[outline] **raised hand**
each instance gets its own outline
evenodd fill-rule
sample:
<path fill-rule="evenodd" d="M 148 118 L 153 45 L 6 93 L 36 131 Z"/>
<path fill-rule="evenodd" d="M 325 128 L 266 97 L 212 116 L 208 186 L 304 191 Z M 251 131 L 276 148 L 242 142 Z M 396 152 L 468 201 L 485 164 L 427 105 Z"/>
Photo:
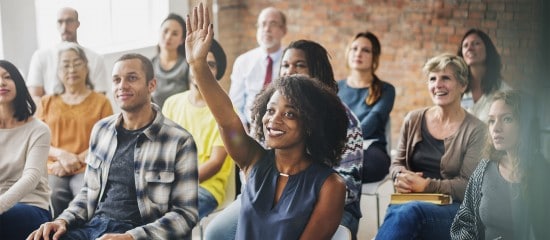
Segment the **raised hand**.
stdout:
<path fill-rule="evenodd" d="M 204 62 L 206 65 L 206 57 L 209 51 L 213 36 L 213 27 L 210 23 L 208 8 L 203 6 L 203 3 L 201 2 L 198 7 L 193 7 L 192 17 L 187 16 L 186 23 L 187 32 L 186 37 L 185 45 L 186 51 L 186 58 L 190 66 L 199 62 Z"/>

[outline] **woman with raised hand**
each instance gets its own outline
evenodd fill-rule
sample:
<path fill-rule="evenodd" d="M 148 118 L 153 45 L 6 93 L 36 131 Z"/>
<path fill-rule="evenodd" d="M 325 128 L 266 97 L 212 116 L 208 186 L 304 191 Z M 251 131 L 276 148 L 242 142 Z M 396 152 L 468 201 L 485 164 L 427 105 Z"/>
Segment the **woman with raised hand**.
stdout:
<path fill-rule="evenodd" d="M 192 20 L 187 20 L 186 52 L 191 71 L 196 78 L 196 84 L 202 93 L 218 124 L 227 151 L 244 172 L 247 183 L 241 197 L 242 205 L 236 239 L 260 239 L 267 236 L 272 239 L 330 239 L 338 227 L 343 213 L 345 196 L 345 183 L 331 167 L 339 162 L 344 147 L 348 122 L 345 110 L 335 93 L 317 82 L 303 75 L 295 75 L 281 78 L 271 83 L 256 99 L 252 111 L 256 139 L 249 136 L 245 130 L 226 93 L 217 82 L 207 66 L 206 58 L 213 36 L 213 29 L 209 20 L 208 9 L 203 8 L 202 3 L 193 9 Z M 261 146 L 258 142 L 264 142 L 267 149 Z M 319 109 L 319 104 L 325 107 Z"/>
<path fill-rule="evenodd" d="M 464 197 L 464 193 L 469 177 L 479 162 L 479 156 L 485 139 L 486 129 L 485 124 L 462 108 L 460 104 L 461 97 L 468 85 L 468 68 L 466 64 L 461 58 L 451 54 L 442 54 L 428 60 L 423 69 L 427 77 L 427 87 L 434 106 L 419 109 L 409 112 L 404 120 L 396 156 L 392 161 L 390 173 L 394 180 L 394 186 L 397 193 L 438 193 L 450 195 L 454 202 L 447 205 L 438 205 L 426 202 L 414 201 L 402 204 L 393 204 L 389 206 L 383 223 L 376 236 L 376 240 L 393 239 L 436 239 L 441 240 L 450 238 L 449 230 L 460 203 Z"/>
<path fill-rule="evenodd" d="M 463 58 L 469 68 L 469 84 L 461 101 L 461 105 L 472 114 L 484 122 L 487 122 L 489 109 L 494 95 L 497 91 L 502 91 L 511 89 L 502 80 L 501 71 L 502 65 L 500 56 L 495 46 L 488 35 L 484 32 L 478 29 L 470 29 L 464 35 L 457 52 L 457 55 Z"/>
<path fill-rule="evenodd" d="M 0 218 L 0 239 L 24 239 L 43 223 L 51 220 L 51 215 L 49 211 L 49 191 L 46 165 L 50 141 L 50 131 L 46 125 L 32 116 L 36 110 L 36 106 L 26 86 L 23 78 L 15 66 L 8 61 L 0 60 L 0 170 Z"/>
<path fill-rule="evenodd" d="M 171 12 L 162 22 L 157 50 L 157 55 L 151 59 L 153 64 L 155 75 L 157 79 L 157 88 L 153 94 L 153 102 L 162 108 L 166 99 L 173 95 L 190 89 L 189 74 L 189 67 L 185 57 L 185 35 L 186 31 L 185 26 L 185 22 L 181 16 Z"/>
<path fill-rule="evenodd" d="M 359 121 L 351 111 L 346 108 L 349 124 L 347 132 L 345 151 L 342 155 L 342 159 L 339 165 L 334 168 L 346 182 L 346 198 L 344 212 L 340 225 L 347 227 L 351 232 L 354 240 L 358 231 L 359 219 L 361 218 L 360 203 L 360 193 L 362 185 L 361 178 L 361 171 L 363 160 L 363 151 L 361 146 L 363 141 L 361 129 L 359 125 Z M 302 74 L 307 75 L 335 92 L 339 91 L 334 75 L 327 50 L 317 42 L 306 40 L 298 40 L 290 43 L 283 52 L 282 61 L 279 72 L 280 76 L 288 76 L 296 74 Z M 238 199 L 221 212 L 209 223 L 205 231 L 205 238 L 215 240 L 225 240 L 234 239 L 237 226 L 238 216 L 240 209 L 240 199 Z"/>
<path fill-rule="evenodd" d="M 387 175 L 390 164 L 390 158 L 387 150 L 386 129 L 395 100 L 395 88 L 391 84 L 379 79 L 375 72 L 380 64 L 381 45 L 377 37 L 372 32 L 359 32 L 352 40 L 346 52 L 347 60 L 347 66 L 350 71 L 349 76 L 345 79 L 338 82 L 339 91 L 338 95 L 342 100 L 355 114 L 359 118 L 364 141 L 363 148 L 364 148 L 362 178 L 363 183 L 375 182 L 381 180 Z"/>
<path fill-rule="evenodd" d="M 85 159 L 88 152 L 91 131 L 95 123 L 105 117 L 112 115 L 113 111 L 110 102 L 106 96 L 100 93 L 94 92 L 89 73 L 88 61 L 84 51 L 78 44 L 66 42 L 60 45 L 59 52 L 57 74 L 59 81 L 55 94 L 42 97 L 41 106 L 37 113 L 37 117 L 46 123 L 52 131 L 52 138 L 48 161 L 49 185 L 52 191 L 51 202 L 54 218 L 67 208 L 69 203 L 80 191 L 84 183 Z"/>

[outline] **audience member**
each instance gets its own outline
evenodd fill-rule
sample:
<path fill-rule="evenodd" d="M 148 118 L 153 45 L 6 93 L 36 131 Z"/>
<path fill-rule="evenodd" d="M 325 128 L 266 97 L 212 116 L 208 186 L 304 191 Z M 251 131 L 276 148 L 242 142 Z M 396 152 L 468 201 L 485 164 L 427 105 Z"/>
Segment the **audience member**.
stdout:
<path fill-rule="evenodd" d="M 520 121 L 519 108 L 519 94 L 510 92 L 508 93 L 496 93 L 488 113 L 488 120 L 489 136 L 487 145 L 488 151 L 472 175 L 465 193 L 465 198 L 456 216 L 451 229 L 451 235 L 453 239 L 515 239 L 513 231 L 514 222 L 512 207 L 512 200 L 518 192 L 512 189 L 516 189 L 521 175 L 519 172 L 517 150 Z"/>
<path fill-rule="evenodd" d="M 235 60 L 231 77 L 231 82 L 229 95 L 244 125 L 247 126 L 251 123 L 252 119 L 250 112 L 254 100 L 256 96 L 266 85 L 277 77 L 283 49 L 281 42 L 287 31 L 286 24 L 286 18 L 283 12 L 273 7 L 269 7 L 262 10 L 258 16 L 256 36 L 259 47 L 253 49 L 241 55 Z"/>
<path fill-rule="evenodd" d="M 191 89 L 182 93 L 177 94 L 170 97 L 166 100 L 162 112 L 167 118 L 172 120 L 191 133 L 197 145 L 198 161 L 199 168 L 198 171 L 199 181 L 198 198 L 199 220 L 206 216 L 216 209 L 223 201 L 225 197 L 225 191 L 229 176 L 234 165 L 227 153 L 224 146 L 214 117 L 208 108 L 201 93 L 196 86 L 195 81 L 190 74 L 191 85 Z M 217 41 L 213 40 L 207 56 L 207 61 L 209 68 L 218 81 L 223 77 L 226 69 L 226 56 L 224 51 Z"/>
<path fill-rule="evenodd" d="M 86 158 L 87 165 L 84 187 L 61 215 L 53 221 L 41 225 L 28 239 L 49 239 L 53 233 L 53 238 L 72 239 L 177 239 L 190 239 L 191 231 L 197 220 L 197 168 L 196 147 L 190 134 L 176 124 L 163 116 L 157 106 L 151 103 L 151 93 L 156 89 L 156 81 L 151 61 L 140 54 L 125 54 L 115 62 L 112 76 L 113 94 L 122 111 L 121 113 L 101 120 L 95 124 L 92 131 L 89 152 Z"/>
<path fill-rule="evenodd" d="M 157 80 L 157 88 L 153 95 L 153 102 L 162 108 L 166 99 L 175 94 L 189 90 L 189 67 L 185 58 L 185 48 L 184 44 L 186 31 L 185 26 L 185 22 L 181 16 L 171 13 L 164 20 L 161 25 L 161 29 L 157 49 L 157 55 L 152 58 L 152 62 Z"/>
<path fill-rule="evenodd" d="M 457 52 L 458 56 L 462 57 L 469 67 L 469 82 L 468 87 L 460 104 L 472 114 L 481 120 L 486 123 L 488 119 L 488 111 L 493 97 L 496 92 L 511 89 L 502 81 L 501 70 L 502 66 L 500 56 L 495 46 L 487 34 L 478 29 L 470 29 L 463 37 Z"/>
<path fill-rule="evenodd" d="M 451 239 L 525 239 L 525 235 L 518 231 L 523 223 L 518 213 L 524 212 L 526 205 L 517 203 L 524 200 L 520 193 L 525 190 L 522 185 L 526 177 L 536 172 L 524 172 L 520 167 L 520 162 L 519 149 L 523 148 L 519 137 L 532 132 L 539 126 L 530 124 L 535 116 L 527 113 L 524 96 L 515 90 L 495 93 L 488 115 L 488 124 L 489 132 L 484 159 L 480 163 L 472 175 L 465 193 L 465 198 L 460 207 L 451 228 Z M 538 138 L 537 134 L 531 134 L 529 138 Z M 537 153 L 532 156 L 541 154 L 535 148 L 530 148 Z M 540 159 L 529 159 L 526 161 L 535 161 Z"/>
<path fill-rule="evenodd" d="M 347 65 L 350 70 L 349 76 L 345 79 L 338 82 L 339 90 L 338 95 L 346 105 L 347 104 L 360 120 L 364 142 L 363 147 L 364 151 L 363 158 L 363 164 L 362 181 L 365 183 L 378 181 L 382 179 L 388 174 L 390 163 L 390 158 L 387 151 L 386 126 L 389 122 L 390 113 L 392 110 L 395 98 L 395 88 L 390 84 L 379 79 L 375 72 L 378 67 L 381 53 L 381 46 L 377 37 L 372 32 L 360 32 L 353 39 L 346 53 L 347 59 Z"/>
<path fill-rule="evenodd" d="M 51 216 L 49 209 L 49 192 L 46 167 L 47 155 L 50 143 L 50 132 L 47 126 L 39 120 L 32 117 L 36 109 L 36 105 L 28 91 L 23 78 L 15 66 L 8 61 L 0 60 L 0 150 L 1 154 L 0 159 L 0 208 L 0 239 L 23 239 L 41 224 L 50 220 Z"/>
<path fill-rule="evenodd" d="M 347 109 L 347 114 L 349 122 L 345 151 L 342 155 L 342 159 L 339 165 L 334 168 L 346 182 L 347 187 L 347 191 L 345 203 L 345 210 L 340 224 L 346 226 L 352 233 L 354 240 L 357 234 L 359 219 L 362 218 L 360 209 L 361 181 L 361 169 L 363 160 L 362 141 L 361 129 L 359 125 L 359 121 L 351 111 Z M 300 40 L 292 42 L 284 51 L 282 59 L 281 68 L 279 72 L 281 76 L 287 76 L 295 74 L 302 74 L 307 75 L 325 85 L 336 93 L 338 89 L 326 49 L 316 42 L 305 40 Z M 236 200 L 213 219 L 207 227 L 205 233 L 206 239 L 234 239 L 237 226 L 238 215 L 240 208 L 240 200 Z"/>
<path fill-rule="evenodd" d="M 345 183 L 330 166 L 338 164 L 344 148 L 348 122 L 344 107 L 334 92 L 323 85 L 303 75 L 288 76 L 276 80 L 258 95 L 251 110 L 255 139 L 247 134 L 226 93 L 216 81 L 207 64 L 206 58 L 213 35 L 213 29 L 208 16 L 208 8 L 204 9 L 202 3 L 193 9 L 192 24 L 188 18 L 187 25 L 186 51 L 191 71 L 195 76 L 196 83 L 219 126 L 227 151 L 244 172 L 247 181 L 241 197 L 242 207 L 237 230 L 236 239 L 258 239 L 268 236 L 272 239 L 330 239 L 336 230 L 343 213 L 345 198 Z M 261 141 L 267 148 L 262 146 Z"/>
<path fill-rule="evenodd" d="M 48 161 L 49 185 L 52 191 L 51 202 L 54 217 L 58 216 L 68 205 L 81 189 L 84 183 L 85 158 L 87 153 L 91 132 L 94 124 L 101 119 L 114 113 L 108 98 L 102 94 L 92 91 L 87 57 L 78 44 L 67 42 L 59 46 L 58 80 L 61 84 L 60 92 L 42 97 L 41 106 L 36 115 L 50 127 L 52 134 L 51 144 Z"/>
<path fill-rule="evenodd" d="M 405 117 L 397 150 L 397 155 L 391 164 L 390 173 L 395 180 L 394 185 L 397 193 L 441 193 L 451 195 L 455 202 L 442 206 L 431 203 L 416 201 L 400 204 L 390 205 L 387 211 L 385 219 L 377 234 L 376 239 L 449 239 L 450 226 L 462 200 L 469 177 L 479 162 L 479 157 L 485 139 L 486 129 L 485 124 L 462 108 L 460 104 L 461 97 L 468 85 L 468 68 L 463 59 L 451 54 L 442 54 L 428 60 L 423 69 L 428 77 L 428 89 L 434 106 L 412 111 Z"/>
<path fill-rule="evenodd" d="M 57 67 L 58 61 L 58 51 L 59 45 L 54 47 L 37 50 L 32 56 L 27 80 L 27 85 L 32 96 L 36 98 L 47 94 L 52 95 L 55 89 L 59 84 L 57 75 L 58 71 Z M 88 66 L 90 77 L 92 81 L 89 87 L 94 90 L 101 93 L 106 93 L 109 88 L 108 76 L 103 58 L 101 56 L 89 49 L 82 47 L 88 59 Z M 75 9 L 69 8 L 63 8 L 58 11 L 57 20 L 58 29 L 62 42 L 72 42 L 77 43 L 77 30 L 80 25 L 78 17 L 78 13 Z"/>

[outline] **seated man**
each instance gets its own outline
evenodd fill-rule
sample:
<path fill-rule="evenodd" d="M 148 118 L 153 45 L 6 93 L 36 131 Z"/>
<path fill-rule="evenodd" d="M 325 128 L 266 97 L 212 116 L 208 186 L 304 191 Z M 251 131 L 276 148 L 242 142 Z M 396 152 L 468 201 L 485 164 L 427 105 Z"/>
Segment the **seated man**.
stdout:
<path fill-rule="evenodd" d="M 133 239 L 173 239 L 190 238 L 192 229 L 197 221 L 197 162 L 196 147 L 193 139 L 189 133 L 170 120 L 164 117 L 156 105 L 150 104 L 151 94 L 157 87 L 152 65 L 148 58 L 138 54 L 126 54 L 116 61 L 112 74 L 113 94 L 122 112 L 99 121 L 94 127 L 92 131 L 85 178 L 85 185 L 66 210 L 56 220 L 44 224 L 29 236 L 29 239 L 50 239 L 52 233 L 54 238 L 67 239 Z"/>

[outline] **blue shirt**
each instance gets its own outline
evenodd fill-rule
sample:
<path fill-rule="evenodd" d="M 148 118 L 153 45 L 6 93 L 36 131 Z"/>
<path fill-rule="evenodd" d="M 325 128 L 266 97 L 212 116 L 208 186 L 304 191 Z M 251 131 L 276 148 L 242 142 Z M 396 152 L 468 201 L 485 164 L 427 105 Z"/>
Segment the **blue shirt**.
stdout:
<path fill-rule="evenodd" d="M 288 181 L 277 204 L 274 205 L 274 199 L 279 173 L 275 165 L 274 152 L 272 149 L 261 159 L 255 164 L 250 172 L 245 189 L 241 196 L 241 210 L 238 223 L 236 239 L 298 239 L 301 235 L 307 224 L 318 200 L 320 190 L 323 184 L 330 174 L 334 173 L 334 170 L 323 164 L 314 162 L 309 167 L 297 174 L 288 176 Z"/>
<path fill-rule="evenodd" d="M 365 101 L 369 94 L 369 88 L 353 88 L 347 85 L 347 80 L 338 81 L 339 90 L 338 95 L 342 101 L 348 106 L 357 117 L 359 119 L 363 134 L 363 139 L 373 139 L 381 143 L 385 146 L 386 144 L 385 127 L 389 119 L 389 114 L 393 108 L 395 97 L 395 88 L 390 83 L 383 82 L 381 97 L 372 106 L 368 106 Z"/>

